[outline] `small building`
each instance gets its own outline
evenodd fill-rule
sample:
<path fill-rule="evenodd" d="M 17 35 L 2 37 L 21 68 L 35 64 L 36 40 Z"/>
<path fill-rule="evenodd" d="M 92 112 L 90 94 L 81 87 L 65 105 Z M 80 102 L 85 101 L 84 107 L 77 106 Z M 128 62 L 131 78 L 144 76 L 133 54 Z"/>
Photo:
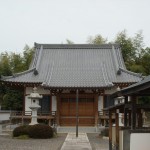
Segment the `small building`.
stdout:
<path fill-rule="evenodd" d="M 149 143 L 150 135 L 150 122 L 145 122 L 146 117 L 148 120 L 148 114 L 150 114 L 150 102 L 146 104 L 146 103 L 142 102 L 145 101 L 141 99 L 141 102 L 139 102 L 139 97 L 147 97 L 148 100 L 150 96 L 150 76 L 146 77 L 145 78 L 145 79 L 139 82 L 121 90 L 112 94 L 111 97 L 112 99 L 117 97 L 120 96 L 124 97 L 124 102 L 104 109 L 109 112 L 109 150 L 112 150 L 114 145 L 117 150 L 133 150 L 150 149 L 150 141 Z M 124 125 L 123 127 L 119 126 L 119 113 L 123 114 Z M 114 113 L 115 115 L 115 127 L 112 122 L 112 117 Z M 147 116 L 144 115 L 147 114 Z"/>
<path fill-rule="evenodd" d="M 23 110 L 24 112 L 31 111 L 29 107 L 31 104 L 31 100 L 29 99 L 29 95 L 32 91 L 32 90 L 35 85 L 38 89 L 39 94 L 43 95 L 43 98 L 40 103 L 41 107 L 40 110 L 42 113 L 47 112 L 56 112 L 56 119 L 57 125 L 62 126 L 74 126 L 76 123 L 76 95 L 78 90 L 79 104 L 78 102 L 79 126 L 94 126 L 98 124 L 99 118 L 103 108 L 113 105 L 113 102 L 109 101 L 109 95 L 116 91 L 118 87 L 123 88 L 140 81 L 142 78 L 141 74 L 138 74 L 127 70 L 125 66 L 121 52 L 121 47 L 117 44 L 105 44 L 101 45 L 79 44 L 41 44 L 35 43 L 35 52 L 30 68 L 26 71 L 12 75 L 14 76 L 3 77 L 2 82 L 7 85 L 10 86 L 22 87 L 24 89 Z M 102 117 L 103 119 L 103 112 Z"/>

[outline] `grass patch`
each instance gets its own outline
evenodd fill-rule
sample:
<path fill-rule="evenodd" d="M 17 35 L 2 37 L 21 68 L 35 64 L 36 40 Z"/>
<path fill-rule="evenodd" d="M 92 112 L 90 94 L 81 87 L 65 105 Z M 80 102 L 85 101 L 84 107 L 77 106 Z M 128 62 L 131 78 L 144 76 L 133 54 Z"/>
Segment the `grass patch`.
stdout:
<path fill-rule="evenodd" d="M 30 138 L 29 137 L 28 135 L 27 135 L 21 135 L 17 137 L 14 138 L 19 139 L 25 140 Z"/>

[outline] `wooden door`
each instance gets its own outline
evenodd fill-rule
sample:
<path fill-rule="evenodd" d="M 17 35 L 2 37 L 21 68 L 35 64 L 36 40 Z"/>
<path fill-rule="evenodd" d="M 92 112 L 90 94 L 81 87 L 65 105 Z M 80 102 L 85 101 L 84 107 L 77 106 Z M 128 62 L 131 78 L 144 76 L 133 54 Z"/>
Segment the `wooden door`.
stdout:
<path fill-rule="evenodd" d="M 60 107 L 60 125 L 69 126 L 75 126 L 76 124 L 76 99 L 74 98 L 61 98 Z M 94 118 L 95 120 L 94 113 L 94 98 L 79 98 L 78 107 L 78 111 L 79 119 L 78 121 L 80 126 L 93 126 L 94 124 Z"/>

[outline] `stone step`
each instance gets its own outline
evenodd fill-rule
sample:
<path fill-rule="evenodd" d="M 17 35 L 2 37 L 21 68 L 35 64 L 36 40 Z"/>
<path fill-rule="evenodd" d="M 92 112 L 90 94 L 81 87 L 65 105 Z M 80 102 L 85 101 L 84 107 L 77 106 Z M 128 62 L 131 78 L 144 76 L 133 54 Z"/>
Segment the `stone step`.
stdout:
<path fill-rule="evenodd" d="M 60 126 L 61 127 L 57 127 L 57 132 L 60 133 L 69 133 L 76 132 L 76 127 L 72 127 Z M 81 133 L 97 133 L 97 127 L 78 127 L 78 132 Z"/>

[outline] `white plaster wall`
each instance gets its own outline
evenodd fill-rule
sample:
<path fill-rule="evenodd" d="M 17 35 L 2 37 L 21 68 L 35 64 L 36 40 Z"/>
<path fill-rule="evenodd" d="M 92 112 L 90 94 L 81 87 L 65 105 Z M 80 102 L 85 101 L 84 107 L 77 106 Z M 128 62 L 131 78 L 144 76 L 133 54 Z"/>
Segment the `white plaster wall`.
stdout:
<path fill-rule="evenodd" d="M 150 150 L 150 133 L 132 133 L 130 137 L 130 150 Z"/>
<path fill-rule="evenodd" d="M 31 109 L 29 108 L 31 105 L 31 99 L 29 99 L 29 95 L 27 96 L 25 96 L 25 111 L 31 111 Z"/>
<path fill-rule="evenodd" d="M 52 111 L 57 111 L 57 105 L 56 96 L 52 96 Z"/>
<path fill-rule="evenodd" d="M 37 90 L 39 94 L 50 94 L 50 91 L 49 90 L 45 90 L 45 89 L 41 87 L 37 87 Z M 33 87 L 26 87 L 26 91 L 25 94 L 31 94 L 29 93 L 33 92 Z"/>
<path fill-rule="evenodd" d="M 98 99 L 98 111 L 102 111 L 103 107 L 103 96 L 99 96 Z"/>

